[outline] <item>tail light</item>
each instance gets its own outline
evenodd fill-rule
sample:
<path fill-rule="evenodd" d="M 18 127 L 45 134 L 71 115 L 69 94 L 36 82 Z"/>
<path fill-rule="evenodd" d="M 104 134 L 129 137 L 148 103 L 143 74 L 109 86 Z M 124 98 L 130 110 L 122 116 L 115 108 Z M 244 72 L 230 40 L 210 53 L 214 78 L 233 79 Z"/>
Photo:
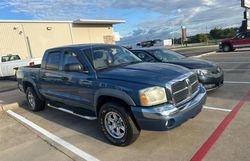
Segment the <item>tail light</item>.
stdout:
<path fill-rule="evenodd" d="M 34 62 L 30 62 L 29 65 L 30 66 L 34 66 L 36 64 Z"/>

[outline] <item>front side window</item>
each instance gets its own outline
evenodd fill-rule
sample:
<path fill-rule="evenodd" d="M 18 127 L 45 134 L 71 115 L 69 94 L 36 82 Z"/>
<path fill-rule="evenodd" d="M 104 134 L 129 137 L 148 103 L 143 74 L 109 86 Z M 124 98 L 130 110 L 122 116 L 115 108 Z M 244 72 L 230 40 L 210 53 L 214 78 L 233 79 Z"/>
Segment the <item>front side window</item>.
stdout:
<path fill-rule="evenodd" d="M 133 52 L 133 53 L 142 60 L 146 62 L 153 62 L 154 60 L 155 59 L 148 54 L 144 52 L 140 51 L 137 51 Z"/>
<path fill-rule="evenodd" d="M 186 57 L 176 52 L 170 50 L 164 49 L 155 49 L 148 51 L 155 57 L 159 60 L 163 62 L 165 62 L 173 60 L 177 60 L 186 58 Z"/>
<path fill-rule="evenodd" d="M 73 51 L 67 51 L 64 53 L 63 60 L 63 68 L 65 71 L 78 72 L 82 71 L 86 71 L 86 69 L 80 62 L 77 56 L 77 53 Z"/>
<path fill-rule="evenodd" d="M 17 55 L 14 55 L 10 56 L 10 61 L 20 60 L 20 57 Z"/>
<path fill-rule="evenodd" d="M 61 53 L 59 52 L 52 52 L 50 53 L 49 54 L 47 59 L 46 68 L 48 70 L 59 70 L 61 58 Z"/>
<path fill-rule="evenodd" d="M 71 51 L 67 51 L 64 53 L 63 66 L 70 64 L 80 64 L 79 59 L 78 61 L 77 54 L 75 52 Z"/>
<path fill-rule="evenodd" d="M 243 39 L 247 36 L 243 33 L 238 33 L 235 38 L 238 39 Z"/>
<path fill-rule="evenodd" d="M 111 47 L 104 47 L 94 48 L 93 47 L 92 52 L 86 51 L 84 51 L 85 54 L 93 66 L 96 70 L 109 68 L 112 67 L 123 65 L 127 65 L 128 64 L 141 62 L 141 60 L 132 53 L 126 49 L 121 47 L 113 46 L 109 46 Z"/>

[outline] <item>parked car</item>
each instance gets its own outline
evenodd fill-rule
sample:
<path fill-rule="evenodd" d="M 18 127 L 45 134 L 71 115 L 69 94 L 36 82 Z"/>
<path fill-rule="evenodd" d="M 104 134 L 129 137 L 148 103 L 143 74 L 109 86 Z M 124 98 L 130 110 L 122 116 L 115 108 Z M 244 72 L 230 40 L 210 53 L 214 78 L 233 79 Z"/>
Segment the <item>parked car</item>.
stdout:
<path fill-rule="evenodd" d="M 141 42 L 136 44 L 137 46 L 146 47 L 150 47 L 155 46 L 155 45 L 160 43 L 163 42 L 163 41 L 159 39 L 154 39 L 156 40 L 150 40 Z"/>
<path fill-rule="evenodd" d="M 223 85 L 224 78 L 224 74 L 222 68 L 215 64 L 215 63 L 205 60 L 198 59 L 187 57 L 176 52 L 165 48 L 142 48 L 144 49 L 139 48 L 141 49 L 137 49 L 131 50 L 131 51 L 142 60 L 146 62 L 160 62 L 173 64 L 180 65 L 194 71 L 198 76 L 199 81 L 205 86 L 207 90 L 212 90 L 217 88 Z"/>
<path fill-rule="evenodd" d="M 239 33 L 233 38 L 229 38 L 222 40 L 219 44 L 219 49 L 225 52 L 228 52 L 233 51 L 238 48 L 243 48 L 250 47 L 250 32 L 247 32 L 243 33 Z"/>
<path fill-rule="evenodd" d="M 8 77 L 13 76 L 15 75 L 15 71 L 14 68 L 22 67 L 23 66 L 30 66 L 34 65 L 41 64 L 41 58 L 29 59 L 21 60 L 20 56 L 15 54 L 16 55 L 10 55 L 0 56 L 0 77 Z"/>
<path fill-rule="evenodd" d="M 30 110 L 35 111 L 44 110 L 45 100 L 50 108 L 51 107 L 92 120 L 98 118 L 100 128 L 104 135 L 112 144 L 120 146 L 125 146 L 130 144 L 138 138 L 141 129 L 152 130 L 166 130 L 171 129 L 196 116 L 201 110 L 206 98 L 206 90 L 198 81 L 196 74 L 183 67 L 169 64 L 159 63 L 151 63 L 143 62 L 128 50 L 120 46 L 99 44 L 94 44 L 90 45 L 81 45 L 60 47 L 47 50 L 43 57 L 41 68 L 37 67 L 25 67 L 19 68 L 17 75 L 18 85 L 21 91 L 25 92 Z"/>

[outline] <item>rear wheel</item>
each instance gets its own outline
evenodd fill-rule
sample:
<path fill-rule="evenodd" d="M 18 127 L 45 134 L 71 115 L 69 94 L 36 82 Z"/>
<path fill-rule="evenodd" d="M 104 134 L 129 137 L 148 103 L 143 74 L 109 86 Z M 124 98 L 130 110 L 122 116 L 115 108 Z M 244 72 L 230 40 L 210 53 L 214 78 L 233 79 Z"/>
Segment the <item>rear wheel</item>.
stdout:
<path fill-rule="evenodd" d="M 31 111 L 40 111 L 44 109 L 45 105 L 45 101 L 41 100 L 37 95 L 33 88 L 32 87 L 28 87 L 26 91 L 26 97 L 28 102 L 28 106 Z"/>
<path fill-rule="evenodd" d="M 106 138 L 113 144 L 119 146 L 126 146 L 134 142 L 138 137 L 140 133 L 140 129 L 138 129 L 135 123 L 132 118 L 131 114 L 127 111 L 123 105 L 117 103 L 111 102 L 104 104 L 101 108 L 99 114 L 99 122 L 101 129 L 101 130 Z"/>
<path fill-rule="evenodd" d="M 224 52 L 228 52 L 232 50 L 230 45 L 227 45 L 227 44 L 223 46 L 223 50 Z"/>

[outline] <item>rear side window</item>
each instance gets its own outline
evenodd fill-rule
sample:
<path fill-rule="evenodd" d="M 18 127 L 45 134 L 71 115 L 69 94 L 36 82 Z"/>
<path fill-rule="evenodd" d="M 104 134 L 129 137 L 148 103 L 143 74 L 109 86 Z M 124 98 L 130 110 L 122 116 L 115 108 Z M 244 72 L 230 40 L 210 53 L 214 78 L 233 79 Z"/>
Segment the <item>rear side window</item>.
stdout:
<path fill-rule="evenodd" d="M 52 52 L 48 54 L 47 63 L 45 68 L 48 70 L 59 70 L 60 66 L 61 57 L 61 53 L 59 52 Z"/>

